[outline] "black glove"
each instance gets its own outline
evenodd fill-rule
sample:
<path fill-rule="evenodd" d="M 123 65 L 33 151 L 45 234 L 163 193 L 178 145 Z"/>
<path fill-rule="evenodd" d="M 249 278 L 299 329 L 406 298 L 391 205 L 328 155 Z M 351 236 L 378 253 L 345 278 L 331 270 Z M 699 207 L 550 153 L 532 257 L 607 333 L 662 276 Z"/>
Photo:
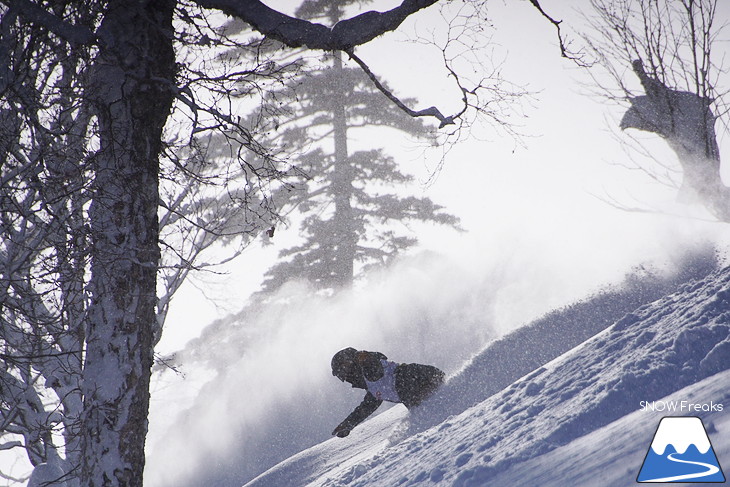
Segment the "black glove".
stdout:
<path fill-rule="evenodd" d="M 343 438 L 349 435 L 351 431 L 350 427 L 344 424 L 340 424 L 332 433 L 333 436 L 337 436 L 338 437 Z"/>

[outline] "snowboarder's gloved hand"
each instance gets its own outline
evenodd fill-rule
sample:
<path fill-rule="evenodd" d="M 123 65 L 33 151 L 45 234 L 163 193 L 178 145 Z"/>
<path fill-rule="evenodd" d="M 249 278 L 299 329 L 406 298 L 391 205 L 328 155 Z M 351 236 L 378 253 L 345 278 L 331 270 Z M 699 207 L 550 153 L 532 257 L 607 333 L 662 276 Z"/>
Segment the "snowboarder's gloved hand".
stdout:
<path fill-rule="evenodd" d="M 350 427 L 344 424 L 340 424 L 332 433 L 333 436 L 337 436 L 338 437 L 343 438 L 349 435 L 351 431 Z"/>

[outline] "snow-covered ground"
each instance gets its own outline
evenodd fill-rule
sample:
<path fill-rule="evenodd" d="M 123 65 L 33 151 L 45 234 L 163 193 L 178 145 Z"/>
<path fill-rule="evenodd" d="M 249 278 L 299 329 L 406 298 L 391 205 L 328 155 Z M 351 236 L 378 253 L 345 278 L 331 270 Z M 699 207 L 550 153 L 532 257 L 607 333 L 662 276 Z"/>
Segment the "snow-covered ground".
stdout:
<path fill-rule="evenodd" d="M 539 485 L 545 487 L 556 486 L 622 486 L 634 484 L 654 433 L 661 417 L 674 413 L 644 411 L 640 409 L 595 431 L 547 453 L 513 466 L 490 479 L 487 485 Z M 679 404 L 683 401 L 707 402 L 707 398 L 717 398 L 720 403 L 729 404 L 728 385 L 730 381 L 730 371 L 725 371 L 662 398 L 662 404 Z M 698 414 L 703 420 L 711 438 L 713 448 L 721 463 L 730 459 L 730 410 L 724 407 L 722 411 L 709 411 Z"/>
<path fill-rule="evenodd" d="M 552 307 L 541 301 L 543 316 L 505 335 L 496 332 L 494 309 L 495 289 L 501 290 L 506 284 L 493 272 L 485 273 L 485 286 L 474 285 L 461 268 L 419 258 L 399 263 L 385 276 L 362 290 L 321 299 L 304 288 L 300 294 L 288 292 L 285 299 L 261 310 L 262 323 L 248 312 L 246 320 L 226 320 L 212 325 L 180 358 L 185 376 L 163 369 L 152 397 L 151 427 L 145 484 L 154 487 L 240 486 L 293 455 L 330 438 L 330 433 L 362 397 L 363 391 L 351 389 L 333 379 L 328 366 L 332 353 L 346 346 L 382 351 L 394 360 L 434 364 L 453 376 L 450 385 L 459 392 L 432 410 L 429 421 L 437 422 L 466 410 L 611 325 L 626 314 L 677 289 L 688 280 L 702 278 L 718 267 L 714 250 L 702 247 L 674 257 L 663 266 L 648 266 L 574 304 L 543 314 Z M 528 294 L 534 306 L 541 298 L 534 292 Z"/>
<path fill-rule="evenodd" d="M 295 455 L 248 483 L 247 487 L 292 485 L 305 486 L 384 486 L 441 485 L 447 486 L 532 485 L 552 486 L 577 485 L 633 485 L 660 418 L 673 415 L 698 416 L 703 419 L 721 466 L 730 464 L 730 390 L 730 298 L 730 268 L 726 268 L 622 317 L 616 324 L 494 394 L 486 393 L 483 401 L 443 419 L 444 402 L 464 396 L 464 388 L 479 387 L 489 370 L 467 366 L 442 389 L 442 395 L 410 413 L 398 405 L 355 429 L 347 439 L 334 438 Z M 647 410 L 645 401 L 656 401 L 657 411 Z M 675 411 L 657 410 L 670 405 L 679 407 Z"/>

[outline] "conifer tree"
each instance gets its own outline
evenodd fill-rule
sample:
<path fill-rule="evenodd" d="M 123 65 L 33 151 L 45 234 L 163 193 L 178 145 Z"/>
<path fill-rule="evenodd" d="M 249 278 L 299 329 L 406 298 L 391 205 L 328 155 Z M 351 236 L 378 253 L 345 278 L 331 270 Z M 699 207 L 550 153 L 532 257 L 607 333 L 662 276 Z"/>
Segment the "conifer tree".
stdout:
<path fill-rule="evenodd" d="M 337 288 L 351 284 L 359 269 L 388 263 L 394 256 L 417 243 L 416 237 L 392 228 L 394 223 L 430 222 L 458 228 L 458 218 L 443 211 L 442 207 L 425 197 L 403 196 L 403 189 L 414 182 L 414 178 L 400 169 L 399 164 L 370 135 L 373 148 L 365 150 L 353 150 L 350 141 L 353 134 L 368 135 L 359 129 L 386 127 L 409 136 L 426 139 L 430 136 L 428 128 L 418 120 L 410 117 L 384 97 L 360 68 L 346 66 L 340 52 L 327 54 L 318 66 L 309 61 L 305 75 L 292 88 L 297 100 L 288 120 L 280 120 L 281 125 L 275 134 L 289 151 L 300 151 L 296 164 L 309 176 L 299 190 L 291 191 L 285 199 L 296 205 L 303 218 L 299 227 L 303 242 L 280 252 L 281 261 L 267 271 L 263 291 L 273 291 L 292 278 L 306 279 L 320 288 Z M 348 5 L 363 2 L 328 0 L 306 0 L 297 12 L 297 16 L 333 25 L 339 21 Z"/>

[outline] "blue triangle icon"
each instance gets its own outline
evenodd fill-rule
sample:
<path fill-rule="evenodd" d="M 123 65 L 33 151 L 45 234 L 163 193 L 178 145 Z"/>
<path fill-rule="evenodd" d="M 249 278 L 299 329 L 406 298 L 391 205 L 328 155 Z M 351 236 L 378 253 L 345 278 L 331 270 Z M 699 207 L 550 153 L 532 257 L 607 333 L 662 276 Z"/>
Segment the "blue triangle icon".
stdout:
<path fill-rule="evenodd" d="M 648 450 L 637 479 L 638 483 L 680 483 L 684 482 L 703 483 L 722 483 L 726 480 L 711 444 L 702 420 L 698 417 L 664 417 L 660 422 Z"/>

